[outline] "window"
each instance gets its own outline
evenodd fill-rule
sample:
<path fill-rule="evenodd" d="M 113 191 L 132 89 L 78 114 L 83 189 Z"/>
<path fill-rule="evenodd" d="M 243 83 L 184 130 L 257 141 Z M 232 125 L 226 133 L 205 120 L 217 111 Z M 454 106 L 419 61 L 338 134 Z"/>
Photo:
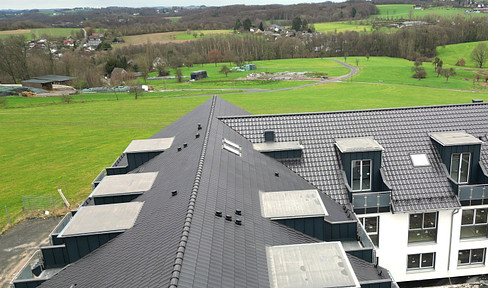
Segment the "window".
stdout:
<path fill-rule="evenodd" d="M 437 231 L 436 223 L 437 221 L 437 212 L 429 212 L 431 213 L 426 213 L 410 214 L 409 221 L 409 227 L 408 242 L 411 243 L 415 242 L 432 241 L 436 241 Z"/>
<path fill-rule="evenodd" d="M 485 258 L 486 248 L 481 248 L 479 249 L 478 249 L 459 250 L 458 255 L 458 266 L 467 265 L 480 264 L 484 264 Z"/>
<path fill-rule="evenodd" d="M 223 149 L 235 154 L 239 156 L 241 156 L 241 148 L 239 145 L 224 138 L 222 141 L 222 147 Z"/>
<path fill-rule="evenodd" d="M 482 209 L 471 209 L 463 210 L 462 213 L 461 234 L 459 238 L 487 237 L 487 215 L 488 211 L 487 207 Z"/>
<path fill-rule="evenodd" d="M 426 269 L 433 269 L 435 265 L 435 253 L 422 253 L 420 254 L 416 254 L 408 255 L 407 258 L 407 270 Z"/>
<path fill-rule="evenodd" d="M 378 247 L 379 241 L 379 216 L 375 216 L 377 217 L 363 217 L 359 218 L 359 220 L 361 224 L 372 241 L 375 246 Z"/>
<path fill-rule="evenodd" d="M 425 167 L 430 166 L 430 163 L 426 154 L 413 154 L 409 156 L 411 156 L 411 160 L 414 167 Z"/>
<path fill-rule="evenodd" d="M 453 153 L 451 157 L 451 161 L 450 174 L 451 178 L 458 183 L 462 184 L 464 183 L 468 183 L 469 175 L 470 153 Z"/>
<path fill-rule="evenodd" d="M 353 191 L 366 191 L 371 190 L 371 168 L 372 170 L 371 160 L 352 160 L 352 180 L 351 187 Z"/>

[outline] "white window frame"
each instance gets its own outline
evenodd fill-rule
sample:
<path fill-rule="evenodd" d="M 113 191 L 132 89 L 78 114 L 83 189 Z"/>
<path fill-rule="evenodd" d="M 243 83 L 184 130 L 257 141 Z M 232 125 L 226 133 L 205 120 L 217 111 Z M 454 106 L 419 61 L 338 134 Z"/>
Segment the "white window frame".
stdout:
<path fill-rule="evenodd" d="M 467 152 L 462 152 L 460 153 L 452 153 L 451 156 L 451 162 L 449 174 L 452 178 L 453 156 L 456 155 L 460 155 L 460 158 L 458 166 L 458 171 L 456 179 L 453 179 L 456 183 L 461 184 L 465 184 L 469 183 L 471 163 L 471 153 Z M 464 154 L 465 154 L 469 155 L 468 166 L 467 177 L 467 181 L 465 182 L 460 182 L 462 162 L 462 158 Z"/>
<path fill-rule="evenodd" d="M 429 269 L 435 269 L 436 257 L 436 253 L 434 252 L 429 252 L 427 253 L 422 253 L 408 254 L 407 257 L 407 270 L 410 271 Z M 409 256 L 413 256 L 415 255 L 419 255 L 419 266 L 417 267 L 408 267 L 409 263 L 409 259 L 408 261 Z M 432 254 L 432 266 L 427 266 L 423 267 L 422 265 L 422 261 L 424 257 L 425 254 Z"/>
<path fill-rule="evenodd" d="M 483 265 L 485 264 L 486 256 L 486 248 L 472 248 L 470 249 L 463 249 L 458 251 L 458 266 L 479 265 Z M 472 262 L 472 251 L 475 250 L 479 250 L 477 249 L 482 249 L 483 251 L 483 257 L 482 262 Z M 459 252 L 462 251 L 469 251 L 469 263 L 459 263 Z"/>
<path fill-rule="evenodd" d="M 372 189 L 372 178 L 373 160 L 371 159 L 357 159 L 351 161 L 351 186 L 350 186 L 352 191 L 356 192 L 357 191 L 371 191 Z M 356 189 L 355 191 L 353 188 L 354 184 L 353 186 L 354 177 L 353 179 L 354 171 L 354 162 L 357 162 L 355 161 L 360 161 L 360 178 L 362 180 L 358 183 L 360 183 L 360 189 L 358 190 Z M 369 182 L 369 189 L 363 189 L 363 181 L 362 183 L 363 175 L 363 162 L 366 161 L 370 161 Z"/>

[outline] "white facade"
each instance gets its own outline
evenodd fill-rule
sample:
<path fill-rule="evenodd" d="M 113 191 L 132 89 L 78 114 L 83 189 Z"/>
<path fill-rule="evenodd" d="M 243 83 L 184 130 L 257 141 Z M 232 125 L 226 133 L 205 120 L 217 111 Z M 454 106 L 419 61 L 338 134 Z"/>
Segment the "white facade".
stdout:
<path fill-rule="evenodd" d="M 488 239 L 486 236 L 482 237 L 465 239 L 460 239 L 462 210 L 477 208 L 487 208 L 488 204 L 479 206 L 467 206 L 457 210 L 442 210 L 438 211 L 437 226 L 437 237 L 436 241 L 408 243 L 409 225 L 409 213 L 399 213 L 395 214 L 391 213 L 367 214 L 357 215 L 363 217 L 379 216 L 379 247 L 377 247 L 376 255 L 379 259 L 378 264 L 383 267 L 388 268 L 396 282 L 400 282 L 463 276 L 484 274 L 488 274 L 488 268 L 486 265 L 486 249 L 488 246 Z M 435 261 L 434 268 L 407 269 L 407 259 L 408 255 L 423 253 L 435 253 Z M 483 263 L 477 264 L 458 265 L 458 250 L 477 249 L 484 248 Z M 424 211 L 427 212 L 436 212 L 434 211 Z"/>

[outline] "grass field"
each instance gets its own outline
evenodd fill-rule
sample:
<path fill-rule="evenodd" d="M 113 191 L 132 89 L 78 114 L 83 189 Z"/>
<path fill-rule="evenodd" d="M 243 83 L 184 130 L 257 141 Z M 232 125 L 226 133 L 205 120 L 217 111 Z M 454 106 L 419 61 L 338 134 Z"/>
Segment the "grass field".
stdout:
<path fill-rule="evenodd" d="M 413 17 L 423 17 L 429 15 L 435 15 L 443 17 L 464 16 L 466 9 L 464 8 L 457 8 L 446 6 L 438 7 L 434 7 L 423 10 L 412 9 L 414 5 L 406 4 L 394 4 L 390 5 L 376 5 L 380 11 L 380 15 L 373 15 L 369 18 L 391 18 L 389 19 L 402 18 L 407 19 Z M 486 15 L 481 14 L 471 14 L 470 17 L 486 17 Z"/>
<path fill-rule="evenodd" d="M 481 42 L 471 42 L 467 43 L 464 43 L 449 45 L 444 46 L 446 47 L 437 47 L 437 56 L 442 59 L 444 63 L 447 63 L 451 65 L 455 65 L 455 64 L 460 58 L 464 58 L 466 61 L 466 67 L 477 68 L 476 64 L 470 59 L 471 51 Z M 488 45 L 488 40 L 483 42 Z"/>
<path fill-rule="evenodd" d="M 355 65 L 355 59 L 359 59 L 359 67 L 361 67 L 361 72 L 353 78 L 353 81 L 361 82 L 382 83 L 397 84 L 452 89 L 469 90 L 482 88 L 478 87 L 473 88 L 472 79 L 476 73 L 460 69 L 455 67 L 457 75 L 453 77 L 450 77 L 448 81 L 442 76 L 438 77 L 434 70 L 434 66 L 428 62 L 423 63 L 423 66 L 427 72 L 427 78 L 420 80 L 411 77 L 414 73 L 410 70 L 414 66 L 414 62 L 403 59 L 384 57 L 371 57 L 369 61 L 363 57 L 349 57 L 348 62 Z M 446 64 L 445 67 L 451 67 Z"/>
<path fill-rule="evenodd" d="M 326 33 L 336 33 L 348 31 L 365 32 L 371 32 L 372 30 L 372 26 L 370 25 L 361 25 L 357 22 L 329 22 L 327 23 L 318 23 L 314 24 L 315 30 L 319 32 Z"/>
<path fill-rule="evenodd" d="M 10 30 L 4 31 L 0 31 L 0 38 L 5 38 L 14 35 L 23 35 L 28 40 L 34 40 L 38 39 L 42 36 L 57 37 L 68 37 L 75 34 L 79 29 L 75 28 L 38 28 L 36 29 Z"/>
<path fill-rule="evenodd" d="M 202 94 L 198 91 L 174 91 L 154 94 L 148 93 L 134 101 L 132 94 L 118 93 L 121 100 L 117 101 L 112 93 L 98 94 L 85 94 L 74 99 L 78 102 L 70 104 L 59 104 L 60 98 L 33 98 L 7 97 L 8 106 L 17 108 L 0 109 L 0 177 L 3 183 L 0 187 L 0 228 L 8 223 L 3 207 L 7 206 L 14 222 L 23 218 L 21 195 L 53 194 L 57 197 L 57 189 L 62 189 L 71 204 L 78 204 L 90 193 L 92 181 L 104 167 L 109 166 L 132 140 L 147 138 L 203 102 L 210 97 L 191 97 L 192 93 Z M 382 57 L 371 57 L 368 62 L 365 58 L 358 58 L 362 71 L 352 82 L 332 83 L 285 91 L 226 95 L 222 93 L 221 97 L 253 113 L 285 113 L 377 108 L 471 102 L 474 97 L 488 101 L 488 94 L 457 91 L 453 90 L 394 84 L 398 81 L 404 84 L 427 83 L 429 79 L 418 81 L 409 77 L 411 63 L 405 60 Z M 337 63 L 328 59 L 289 59 L 285 60 L 253 62 L 261 69 L 289 70 L 293 69 L 327 71 L 344 69 Z M 221 88 L 217 82 L 225 80 L 225 75 L 217 73 L 207 87 Z M 211 73 L 220 68 L 211 64 L 203 67 Z M 455 87 L 459 86 L 453 78 L 448 83 Z M 348 63 L 355 63 L 355 57 L 348 57 Z M 438 78 L 431 81 L 444 83 L 445 79 Z M 279 85 L 302 84 L 302 82 L 284 84 L 281 80 Z M 268 83 L 261 87 L 276 88 Z M 383 78 L 383 83 L 378 83 L 378 78 Z M 54 101 L 57 105 L 49 105 L 50 101 Z M 373 83 L 358 83 L 359 80 Z M 214 90 L 211 94 L 220 92 Z M 179 95 L 188 97 L 173 97 Z M 206 82 L 198 81 L 193 84 Z"/>
<path fill-rule="evenodd" d="M 233 33 L 233 30 L 192 30 L 189 35 L 186 31 L 184 31 L 157 33 L 136 35 L 123 37 L 125 43 L 114 44 L 113 46 L 114 48 L 126 46 L 131 45 L 149 43 L 160 43 L 179 42 L 192 40 L 199 39 L 206 36 L 211 35 L 222 34 L 224 35 Z M 192 36 L 196 32 L 197 37 Z M 203 36 L 200 35 L 203 33 Z"/>

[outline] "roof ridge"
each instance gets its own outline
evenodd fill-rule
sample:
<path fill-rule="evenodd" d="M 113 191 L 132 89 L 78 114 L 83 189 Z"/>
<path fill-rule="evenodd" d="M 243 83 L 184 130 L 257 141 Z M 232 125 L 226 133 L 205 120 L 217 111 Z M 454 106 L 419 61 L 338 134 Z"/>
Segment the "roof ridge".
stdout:
<path fill-rule="evenodd" d="M 169 288 L 175 288 L 178 286 L 179 278 L 181 271 L 182 265 L 185 249 L 189 234 L 198 192 L 203 169 L 208 142 L 209 138 L 210 130 L 215 109 L 216 101 L 215 95 L 212 99 L 212 103 L 210 109 L 209 118 L 203 144 L 201 153 L 195 178 L 193 184 L 192 192 L 191 193 L 186 216 L 185 222 L 183 228 L 182 234 L 179 242 L 175 259 L 173 267 L 173 271 L 170 279 Z"/>
<path fill-rule="evenodd" d="M 484 102 L 480 103 L 469 103 L 447 104 L 434 105 L 418 106 L 396 107 L 384 108 L 373 108 L 369 109 L 349 110 L 323 111 L 317 112 L 311 112 L 289 113 L 267 114 L 239 115 L 235 116 L 222 116 L 216 117 L 220 120 L 233 119 L 244 118 L 267 117 L 293 116 L 312 115 L 336 114 L 343 113 L 352 113 L 365 112 L 384 111 L 407 110 L 416 110 L 434 108 L 458 107 L 463 106 L 473 106 L 488 105 L 488 102 Z"/>

